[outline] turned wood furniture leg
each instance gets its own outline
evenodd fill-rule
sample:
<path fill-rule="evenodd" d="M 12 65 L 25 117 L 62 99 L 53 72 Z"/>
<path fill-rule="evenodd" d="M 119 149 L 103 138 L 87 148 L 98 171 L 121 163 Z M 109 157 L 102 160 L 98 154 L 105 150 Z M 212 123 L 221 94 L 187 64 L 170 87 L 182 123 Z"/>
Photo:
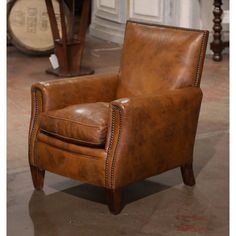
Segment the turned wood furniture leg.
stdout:
<path fill-rule="evenodd" d="M 119 189 L 107 189 L 108 206 L 111 213 L 116 215 L 120 213 L 122 209 L 122 203 L 121 190 Z"/>
<path fill-rule="evenodd" d="M 185 185 L 191 186 L 195 185 L 195 179 L 193 170 L 192 163 L 188 164 L 186 164 L 182 166 L 181 165 L 181 170 L 183 181 Z"/>
<path fill-rule="evenodd" d="M 41 170 L 38 168 L 34 166 L 30 165 L 31 174 L 34 187 L 37 190 L 42 190 L 43 188 L 44 182 L 45 170 Z"/>
<path fill-rule="evenodd" d="M 222 3 L 222 0 L 214 0 L 214 8 L 213 13 L 214 17 L 213 22 L 214 22 L 213 31 L 213 41 L 210 45 L 210 47 L 214 54 L 213 55 L 213 60 L 216 61 L 221 61 L 222 59 L 222 52 L 225 46 L 221 39 L 222 35 L 221 36 L 222 28 L 222 24 L 221 26 L 222 19 L 222 15 L 223 11 L 221 7 Z"/>

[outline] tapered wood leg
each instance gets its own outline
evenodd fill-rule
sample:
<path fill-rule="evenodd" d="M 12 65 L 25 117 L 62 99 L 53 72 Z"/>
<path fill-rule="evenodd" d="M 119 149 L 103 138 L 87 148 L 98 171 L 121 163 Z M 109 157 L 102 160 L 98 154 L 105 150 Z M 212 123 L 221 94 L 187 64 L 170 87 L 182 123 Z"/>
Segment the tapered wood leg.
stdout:
<path fill-rule="evenodd" d="M 195 185 L 195 179 L 193 170 L 192 163 L 188 164 L 186 164 L 182 166 L 181 165 L 181 170 L 183 181 L 185 185 L 191 186 Z"/>
<path fill-rule="evenodd" d="M 122 203 L 121 190 L 119 189 L 107 189 L 108 206 L 111 213 L 116 215 L 120 213 L 122 209 Z"/>
<path fill-rule="evenodd" d="M 37 190 L 42 190 L 43 188 L 44 182 L 45 170 L 41 170 L 38 168 L 34 166 L 30 165 L 31 174 L 34 187 Z"/>

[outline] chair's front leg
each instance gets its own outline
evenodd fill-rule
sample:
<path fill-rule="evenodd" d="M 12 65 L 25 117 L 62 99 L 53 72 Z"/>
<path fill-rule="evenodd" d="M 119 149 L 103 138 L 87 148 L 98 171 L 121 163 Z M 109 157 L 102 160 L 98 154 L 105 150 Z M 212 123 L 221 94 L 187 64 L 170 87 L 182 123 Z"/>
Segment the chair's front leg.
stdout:
<path fill-rule="evenodd" d="M 122 196 L 121 192 L 122 193 L 121 189 L 107 189 L 107 194 L 108 206 L 111 213 L 115 215 L 120 213 L 123 207 L 122 202 Z"/>
<path fill-rule="evenodd" d="M 36 190 L 42 190 L 43 188 L 44 182 L 45 170 L 41 170 L 38 168 L 34 166 L 30 165 L 31 174 L 32 178 L 33 184 Z"/>
<path fill-rule="evenodd" d="M 191 163 L 188 163 L 182 166 L 181 165 L 181 170 L 183 181 L 185 185 L 191 186 L 195 185 L 195 179 L 192 165 L 192 161 Z"/>

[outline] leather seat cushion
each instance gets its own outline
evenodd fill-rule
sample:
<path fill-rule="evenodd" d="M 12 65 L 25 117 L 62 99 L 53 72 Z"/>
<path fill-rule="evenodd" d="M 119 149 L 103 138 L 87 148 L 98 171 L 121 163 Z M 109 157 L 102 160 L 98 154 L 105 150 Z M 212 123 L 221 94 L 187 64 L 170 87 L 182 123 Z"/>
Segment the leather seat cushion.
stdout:
<path fill-rule="evenodd" d="M 92 103 L 75 105 L 69 106 L 65 108 L 57 110 L 41 113 L 40 118 L 40 130 L 43 132 L 58 138 L 67 142 L 85 145 L 94 146 L 104 146 L 105 144 L 107 132 L 108 115 L 109 103 L 98 102 L 96 103 Z"/>

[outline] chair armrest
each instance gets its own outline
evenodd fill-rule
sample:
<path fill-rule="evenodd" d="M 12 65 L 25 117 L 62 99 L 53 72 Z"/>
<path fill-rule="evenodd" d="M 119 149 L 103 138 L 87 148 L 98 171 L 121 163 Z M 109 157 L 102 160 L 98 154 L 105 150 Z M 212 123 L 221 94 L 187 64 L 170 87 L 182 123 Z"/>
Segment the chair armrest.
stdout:
<path fill-rule="evenodd" d="M 56 80 L 37 83 L 32 86 L 31 91 L 32 103 L 31 114 L 31 118 L 29 132 L 29 160 L 32 165 L 36 164 L 35 163 L 34 156 L 33 154 L 35 142 L 39 128 L 39 116 L 41 112 L 57 109 L 63 108 L 67 106 L 82 103 L 91 103 L 99 101 L 105 102 L 109 102 L 115 99 L 116 90 L 118 79 L 118 73 L 112 74 L 98 75 L 86 76 L 70 79 L 62 79 Z"/>
<path fill-rule="evenodd" d="M 106 169 L 107 175 L 113 177 L 107 179 L 106 183 L 109 188 L 114 188 L 121 187 L 127 184 L 149 177 L 180 165 L 192 158 L 193 149 L 198 119 L 202 97 L 202 93 L 200 88 L 192 87 L 173 90 L 154 96 L 143 96 L 119 99 L 112 102 L 110 108 L 111 117 L 109 127 L 107 144 L 106 146 L 108 154 Z"/>
<path fill-rule="evenodd" d="M 116 90 L 118 79 L 118 73 L 112 73 L 110 74 L 95 75 L 89 76 L 85 76 L 68 79 L 61 79 L 48 81 L 37 83 L 32 86 L 32 95 L 37 91 L 39 91 L 42 97 L 42 106 L 43 111 L 58 109 L 71 105 L 83 103 L 91 103 L 99 101 L 105 102 L 109 102 L 115 99 Z"/>

